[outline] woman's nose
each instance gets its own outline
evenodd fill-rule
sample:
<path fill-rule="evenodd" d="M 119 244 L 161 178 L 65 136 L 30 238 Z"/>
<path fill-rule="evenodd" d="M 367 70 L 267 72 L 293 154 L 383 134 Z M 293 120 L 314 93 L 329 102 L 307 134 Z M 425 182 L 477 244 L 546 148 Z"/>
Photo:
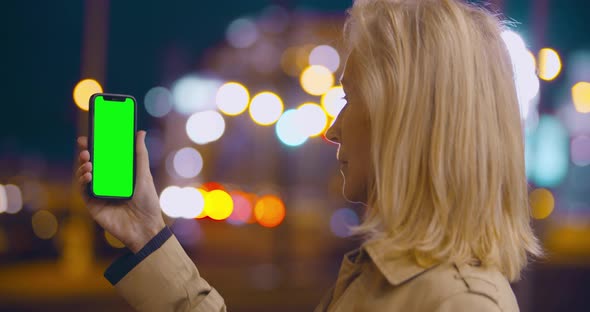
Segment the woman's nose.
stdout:
<path fill-rule="evenodd" d="M 326 134 L 326 138 L 333 143 L 338 144 L 340 144 L 340 133 L 339 129 L 340 125 L 339 119 L 341 118 L 337 118 L 327 131 Z"/>

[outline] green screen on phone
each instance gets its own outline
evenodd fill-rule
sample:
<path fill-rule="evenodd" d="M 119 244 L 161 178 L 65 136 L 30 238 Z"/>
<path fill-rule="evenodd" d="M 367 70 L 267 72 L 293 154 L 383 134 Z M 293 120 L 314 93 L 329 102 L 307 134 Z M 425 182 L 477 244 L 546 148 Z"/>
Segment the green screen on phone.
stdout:
<path fill-rule="evenodd" d="M 120 98 L 120 100 L 108 100 L 101 96 L 95 96 L 94 101 L 93 141 L 92 170 L 92 186 L 94 195 L 108 197 L 131 197 L 133 192 L 134 166 L 135 104 L 133 98 Z"/>

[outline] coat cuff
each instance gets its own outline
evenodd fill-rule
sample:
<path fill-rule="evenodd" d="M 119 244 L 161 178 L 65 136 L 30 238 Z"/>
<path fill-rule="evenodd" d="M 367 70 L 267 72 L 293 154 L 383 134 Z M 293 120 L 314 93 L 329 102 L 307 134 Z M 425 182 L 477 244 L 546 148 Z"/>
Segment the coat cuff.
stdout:
<path fill-rule="evenodd" d="M 158 249 L 172 236 L 172 232 L 168 227 L 164 227 L 161 231 L 148 242 L 140 251 L 135 254 L 129 251 L 124 255 L 120 257 L 111 264 L 104 273 L 104 277 L 113 285 L 115 285 L 142 261 Z"/>

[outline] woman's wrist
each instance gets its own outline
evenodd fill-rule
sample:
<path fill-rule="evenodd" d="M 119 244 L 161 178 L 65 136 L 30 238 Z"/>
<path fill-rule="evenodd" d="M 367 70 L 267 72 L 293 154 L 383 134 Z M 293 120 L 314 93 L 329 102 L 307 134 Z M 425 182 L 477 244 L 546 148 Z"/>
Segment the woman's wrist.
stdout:
<path fill-rule="evenodd" d="M 153 238 L 166 226 L 162 219 L 162 222 L 158 222 L 153 225 L 144 227 L 135 232 L 132 239 L 126 243 L 127 248 L 131 250 L 135 254 L 138 252 Z"/>

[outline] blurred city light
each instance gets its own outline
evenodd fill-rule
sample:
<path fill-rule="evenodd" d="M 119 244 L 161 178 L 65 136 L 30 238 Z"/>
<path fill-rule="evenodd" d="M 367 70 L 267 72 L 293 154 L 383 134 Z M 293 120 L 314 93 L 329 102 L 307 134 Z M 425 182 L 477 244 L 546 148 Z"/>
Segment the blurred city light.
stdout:
<path fill-rule="evenodd" d="M 319 65 L 311 65 L 304 70 L 301 75 L 300 80 L 301 85 L 304 91 L 312 95 L 319 96 L 325 93 L 333 86 L 334 82 L 334 77 L 331 71 L 327 68 L 323 66 Z"/>
<path fill-rule="evenodd" d="M 567 129 L 571 137 L 586 135 L 590 136 L 590 114 L 586 114 L 578 112 L 574 105 L 571 105 L 571 101 L 568 101 L 567 105 L 561 105 L 558 109 L 556 114 Z"/>
<path fill-rule="evenodd" d="M 206 200 L 207 204 L 205 206 L 207 216 L 215 220 L 224 220 L 228 218 L 232 213 L 234 208 L 234 204 L 231 196 L 226 192 L 222 190 L 214 190 L 207 193 Z"/>
<path fill-rule="evenodd" d="M 283 113 L 276 125 L 275 131 L 277 136 L 282 143 L 288 146 L 298 146 L 304 143 L 307 139 L 308 135 L 304 129 L 305 121 L 299 111 L 295 109 L 289 109 Z"/>
<path fill-rule="evenodd" d="M 215 109 L 215 99 L 216 93 L 222 83 L 218 80 L 200 77 L 196 75 L 188 75 L 181 78 L 174 83 L 172 87 L 172 92 L 175 110 L 180 113 L 185 115 L 189 115 L 196 112 Z"/>
<path fill-rule="evenodd" d="M 254 122 L 260 125 L 266 126 L 274 124 L 280 118 L 284 108 L 283 102 L 279 96 L 272 92 L 267 91 L 256 94 L 252 99 L 250 105 L 249 112 L 251 117 Z"/>
<path fill-rule="evenodd" d="M 309 65 L 320 65 L 325 67 L 329 69 L 333 73 L 337 71 L 340 65 L 340 57 L 338 51 L 332 47 L 328 45 L 321 45 L 316 47 L 310 52 L 309 59 Z"/>
<path fill-rule="evenodd" d="M 6 200 L 5 208 L 4 212 L 11 214 L 15 214 L 19 212 L 22 208 L 23 204 L 23 200 L 22 193 L 19 187 L 15 185 L 11 184 L 4 185 L 4 192 Z M 2 208 L 0 206 L 0 212 L 2 212 Z M 2 197 L 2 194 L 0 194 L 0 197 Z"/>
<path fill-rule="evenodd" d="M 250 100 L 249 93 L 246 87 L 239 83 L 235 82 L 228 82 L 221 86 L 217 92 L 216 97 L 216 104 L 220 111 L 227 115 L 231 116 L 235 116 L 240 114 L 246 110 L 248 106 Z"/>
<path fill-rule="evenodd" d="M 203 160 L 201 154 L 195 149 L 191 147 L 186 147 L 177 151 L 174 156 L 173 162 L 173 166 L 176 173 L 180 176 L 184 178 L 193 178 L 197 176 L 201 171 L 203 166 Z"/>
<path fill-rule="evenodd" d="M 118 248 L 124 248 L 125 246 L 121 241 L 108 232 L 109 231 L 104 230 L 104 237 L 107 242 L 111 247 Z"/>
<path fill-rule="evenodd" d="M 539 51 L 538 56 L 538 74 L 541 79 L 548 81 L 550 81 L 554 79 L 560 74 L 562 67 L 561 59 L 558 53 L 554 49 L 548 48 L 544 48 Z"/>
<path fill-rule="evenodd" d="M 541 115 L 538 126 L 531 138 L 531 146 L 529 151 L 532 155 L 529 156 L 530 163 L 526 165 L 531 166 L 529 170 L 532 179 L 539 187 L 555 187 L 562 183 L 566 176 L 568 171 L 569 161 L 569 135 L 566 129 L 555 117 L 548 115 Z"/>
<path fill-rule="evenodd" d="M 351 235 L 351 227 L 358 226 L 359 224 L 359 218 L 353 210 L 349 208 L 342 208 L 335 211 L 332 215 L 330 219 L 330 229 L 332 233 L 338 237 L 347 237 Z"/>
<path fill-rule="evenodd" d="M 225 121 L 222 115 L 216 111 L 205 111 L 201 112 L 197 112 L 190 116 L 186 123 L 186 132 L 189 138 L 195 143 L 203 145 L 217 140 L 222 136 L 225 130 Z"/>
<path fill-rule="evenodd" d="M 225 190 L 225 187 L 221 184 L 217 182 L 210 181 L 205 183 L 201 186 L 202 189 L 207 191 L 220 190 Z"/>
<path fill-rule="evenodd" d="M 58 222 L 55 216 L 50 212 L 46 210 L 39 210 L 33 214 L 32 219 L 32 225 L 33 231 L 38 238 L 45 239 L 50 239 L 56 234 L 58 226 Z"/>
<path fill-rule="evenodd" d="M 328 115 L 332 118 L 336 118 L 341 110 L 346 104 L 345 94 L 342 86 L 335 86 L 331 88 L 326 92 L 322 95 L 321 102 L 322 106 Z"/>
<path fill-rule="evenodd" d="M 0 184 L 0 214 L 6 211 L 7 210 L 8 200 L 6 191 L 4 185 Z"/>
<path fill-rule="evenodd" d="M 281 199 L 276 196 L 272 195 L 267 195 L 260 198 L 257 202 L 254 209 L 255 211 L 255 217 L 258 223 L 263 226 L 271 228 L 279 225 L 284 220 L 285 216 L 285 208 L 284 204 Z"/>
<path fill-rule="evenodd" d="M 255 23 L 251 20 L 247 18 L 240 18 L 230 23 L 226 31 L 226 37 L 227 41 L 232 47 L 237 48 L 246 48 L 251 46 L 255 43 L 259 36 L 259 34 Z"/>
<path fill-rule="evenodd" d="M 173 97 L 171 92 L 165 87 L 158 86 L 150 89 L 146 94 L 144 98 L 144 103 L 146 111 L 153 117 L 163 117 L 167 115 L 171 110 L 173 105 Z"/>
<path fill-rule="evenodd" d="M 323 108 L 317 104 L 313 103 L 305 103 L 297 108 L 299 114 L 303 121 L 303 128 L 306 135 L 310 137 L 315 137 L 321 135 L 326 129 L 328 122 L 328 118 Z"/>
<path fill-rule="evenodd" d="M 589 165 L 590 165 L 590 137 L 586 136 L 576 136 L 571 142 L 571 159 L 573 163 L 577 166 L 583 167 Z"/>
<path fill-rule="evenodd" d="M 76 105 L 81 109 L 88 112 L 89 106 L 89 101 L 92 95 L 96 93 L 102 93 L 103 89 L 101 85 L 96 80 L 92 79 L 83 79 L 77 83 L 73 90 L 73 98 Z"/>
<path fill-rule="evenodd" d="M 511 60 L 515 77 L 515 81 L 522 119 L 527 119 L 530 110 L 533 108 L 534 104 L 533 99 L 539 94 L 540 84 L 536 72 L 535 57 L 527 48 L 521 36 L 512 31 L 502 31 L 502 37 L 507 47 Z"/>
<path fill-rule="evenodd" d="M 579 82 L 572 87 L 572 99 L 575 107 L 578 112 L 583 113 L 590 113 L 590 82 Z"/>
<path fill-rule="evenodd" d="M 232 199 L 234 204 L 234 208 L 232 214 L 227 218 L 227 222 L 234 225 L 240 225 L 248 223 L 252 218 L 253 204 L 248 197 L 246 193 L 239 191 L 233 191 L 229 193 Z"/>
<path fill-rule="evenodd" d="M 195 218 L 200 215 L 203 209 L 204 209 L 205 201 L 202 194 L 198 189 L 191 187 L 187 187 L 181 188 L 177 186 L 170 186 L 165 188 L 160 195 L 160 205 L 163 212 L 170 217 L 175 218 Z"/>
<path fill-rule="evenodd" d="M 538 219 L 545 219 L 551 214 L 554 209 L 555 201 L 552 193 L 548 189 L 540 188 L 535 190 L 529 194 L 529 200 L 532 211 L 533 218 Z"/>
<path fill-rule="evenodd" d="M 206 217 L 207 217 L 207 211 L 211 209 L 207 207 L 211 203 L 207 200 L 208 190 L 201 188 L 197 188 L 197 189 L 203 198 L 204 200 L 203 208 L 199 215 L 196 216 L 195 219 L 202 219 Z"/>

